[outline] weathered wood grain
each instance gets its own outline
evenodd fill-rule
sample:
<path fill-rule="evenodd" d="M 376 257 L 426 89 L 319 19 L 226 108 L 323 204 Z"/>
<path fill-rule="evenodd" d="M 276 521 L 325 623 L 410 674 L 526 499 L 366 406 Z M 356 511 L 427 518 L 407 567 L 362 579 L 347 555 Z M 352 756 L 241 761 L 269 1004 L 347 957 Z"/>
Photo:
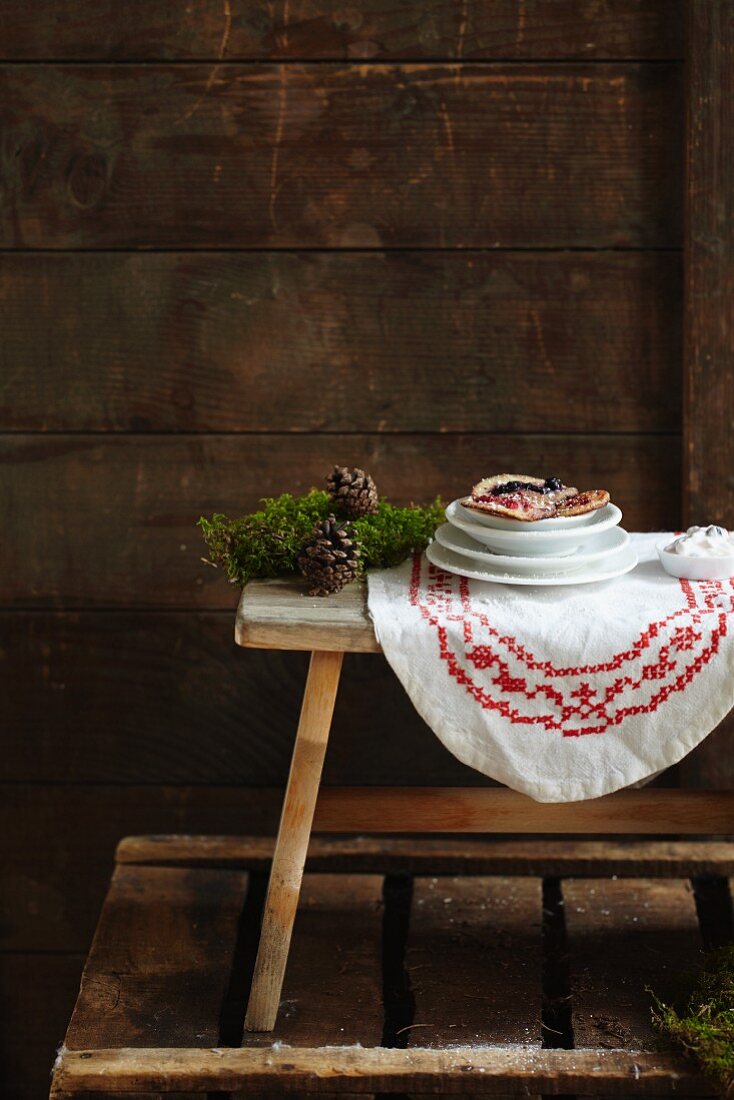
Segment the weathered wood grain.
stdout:
<path fill-rule="evenodd" d="M 417 878 L 414 883 L 409 936 L 405 962 L 415 1002 L 415 1012 L 408 1039 L 408 1047 L 449 1047 L 463 1044 L 540 1046 L 541 994 L 541 884 L 538 878 L 497 878 L 481 876 L 474 878 Z"/>
<path fill-rule="evenodd" d="M 304 879 L 275 1030 L 266 1035 L 245 1033 L 243 1046 L 267 1048 L 278 1042 L 295 1047 L 311 1047 L 356 1044 L 371 1047 L 380 1045 L 383 1023 L 381 969 L 382 875 L 367 875 L 307 874 Z"/>
<path fill-rule="evenodd" d="M 105 1089 L 96 1089 L 91 1092 L 86 1090 L 82 1092 L 75 1090 L 70 1094 L 53 1087 L 49 1093 L 47 1086 L 45 1091 L 33 1100 L 201 1100 L 204 1095 L 199 1091 L 174 1092 L 158 1089 L 154 1092 L 147 1091 L 141 1092 L 136 1090 L 132 1095 L 129 1091 L 112 1091 Z M 254 1096 L 253 1100 L 262 1100 Z M 314 1100 L 323 1100 L 320 1096 Z"/>
<path fill-rule="evenodd" d="M 250 0 L 188 0 L 152 0 L 123 8 L 109 0 L 91 6 L 82 0 L 37 0 L 32 9 L 16 0 L 8 0 L 3 9 L 4 27 L 0 58 L 57 60 L 264 59 L 350 59 L 354 60 L 439 58 L 466 59 L 497 58 L 667 58 L 683 56 L 681 3 L 677 0 L 616 0 L 601 7 L 593 0 L 528 0 L 519 6 L 515 0 L 493 0 L 493 4 L 463 4 L 458 0 L 415 1 L 387 4 L 382 0 L 362 0 L 358 6 L 346 7 L 338 0 L 297 0 L 273 4 Z"/>
<path fill-rule="evenodd" d="M 565 881 L 563 887 L 571 978 L 573 1035 L 576 1047 L 645 1050 L 657 1050 L 661 1039 L 652 1026 L 650 989 L 665 1002 L 676 998 L 701 960 L 701 943 L 690 885 L 681 881 L 613 881 L 604 878 L 584 881 Z"/>
<path fill-rule="evenodd" d="M 370 874 L 382 870 L 390 874 L 475 875 L 592 876 L 689 878 L 695 876 L 734 875 L 734 848 L 729 842 L 582 840 L 506 840 L 498 838 L 360 837 L 341 838 L 311 837 L 306 870 L 325 872 L 348 871 Z M 194 866 L 236 866 L 262 872 L 272 857 L 273 839 L 265 837 L 163 836 L 126 836 L 116 848 L 117 862 Z"/>
<path fill-rule="evenodd" d="M 734 148 L 730 139 L 734 124 L 734 22 L 730 5 L 720 0 L 688 5 L 686 237 L 685 290 L 686 299 L 684 354 L 686 373 L 684 412 L 684 519 L 686 523 L 720 523 L 734 527 L 734 372 L 732 368 L 734 273 Z M 693 785 L 734 786 L 734 754 L 731 749 L 734 732 L 734 716 L 728 716 L 715 735 L 682 763 L 682 782 Z"/>
<path fill-rule="evenodd" d="M 239 646 L 257 649 L 295 649 L 304 651 L 327 651 L 337 649 L 349 652 L 374 653 L 382 652 L 367 607 L 367 585 L 363 580 L 350 585 L 328 600 L 318 597 L 309 596 L 305 579 L 299 577 L 252 581 L 244 587 L 236 614 L 235 640 Z"/>
<path fill-rule="evenodd" d="M 0 293 L 4 316 L 0 364 L 0 423 L 5 430 L 182 431 L 678 431 L 680 427 L 680 257 L 671 253 L 338 253 L 178 254 L 0 254 Z"/>
<path fill-rule="evenodd" d="M 84 958 L 83 954 L 56 954 L 0 953 L 0 1059 L 3 1095 L 14 1100 L 45 1100 L 48 1096 L 51 1067 L 64 1035 L 78 989 Z"/>
<path fill-rule="evenodd" d="M 112 1046 L 145 1047 L 210 1047 L 218 1045 L 220 1012 L 229 981 L 238 925 L 247 887 L 247 873 L 231 869 L 199 870 L 124 866 L 116 867 L 86 965 L 80 992 L 64 1042 L 71 1049 Z"/>
<path fill-rule="evenodd" d="M 8 728 L 14 730 L 3 749 L 3 780 L 16 783 L 234 783 L 282 787 L 287 777 L 308 659 L 285 653 L 243 652 L 233 646 L 231 613 L 119 613 L 115 615 L 34 613 L 1 615 L 0 686 Z M 326 760 L 326 783 L 485 783 L 483 776 L 454 759 L 422 721 L 390 668 L 381 657 L 347 657 Z"/>
<path fill-rule="evenodd" d="M 238 1042 L 218 1042 L 221 999 L 235 951 L 233 918 L 239 913 L 243 883 L 230 872 L 199 872 L 156 867 L 136 868 L 138 877 L 129 876 L 130 867 L 117 868 L 107 896 L 66 1040 L 70 1049 L 99 1046 L 106 1036 L 111 1045 L 146 1046 L 155 1031 L 159 1046 L 169 1046 L 175 1041 L 190 1047 L 238 1046 Z M 276 1032 L 264 1039 L 248 1036 L 245 1044 L 271 1046 L 274 1041 L 295 1046 L 348 1045 L 358 1041 L 369 1047 L 379 1045 L 382 1025 L 380 977 L 381 876 L 307 875 L 299 909 L 298 934 L 290 959 L 282 1011 Z M 209 961 L 203 972 L 198 972 L 204 959 Z"/>
<path fill-rule="evenodd" d="M 530 1090 L 548 1094 L 613 1095 L 630 1096 L 630 1081 L 634 1081 L 634 1096 L 711 1096 L 711 1083 L 691 1074 L 689 1062 L 665 1052 L 645 1053 L 619 1051 L 527 1050 L 510 1047 L 459 1046 L 450 1050 L 334 1047 L 321 1050 L 286 1048 L 275 1050 L 232 1049 L 217 1051 L 166 1050 L 111 1050 L 67 1053 L 58 1074 L 59 1086 L 74 1091 L 112 1086 L 128 1090 L 157 1088 L 163 1082 L 167 1087 L 236 1090 L 282 1095 L 313 1088 L 315 1074 L 327 1082 L 329 1091 L 380 1092 L 412 1091 L 435 1094 L 512 1095 L 527 1096 Z"/>
<path fill-rule="evenodd" d="M 128 786 L 9 784 L 0 790 L 0 944 L 5 951 L 87 951 L 111 872 L 115 847 L 121 836 L 139 827 L 156 832 L 172 832 L 189 829 L 209 833 L 246 831 L 274 835 L 283 798 L 281 788 Z"/>
<path fill-rule="evenodd" d="M 674 64 L 433 66 L 338 65 L 12 66 L 0 70 L 5 156 L 0 244 L 16 247 L 224 247 L 577 246 L 678 246 L 680 235 L 680 71 Z"/>
<path fill-rule="evenodd" d="M 116 615 L 4 614 L 1 620 L 0 685 L 9 730 L 2 776 L 7 782 L 214 783 L 283 785 L 286 776 L 306 670 L 306 660 L 253 653 L 245 656 L 232 645 L 232 616 L 227 613 L 129 615 L 123 611 Z M 389 683 L 387 672 L 380 674 L 374 664 L 378 679 Z"/>
<path fill-rule="evenodd" d="M 0 579 L 0 605 L 40 607 L 62 603 L 68 607 L 234 607 L 239 593 L 201 559 L 205 548 L 194 524 L 199 515 L 222 511 L 236 516 L 254 508 L 259 498 L 286 490 L 298 492 L 320 483 L 336 460 L 370 469 L 381 491 L 396 502 L 427 501 L 441 493 L 447 501 L 465 491 L 487 469 L 517 468 L 556 474 L 585 486 L 606 486 L 623 511 L 625 526 L 633 530 L 674 528 L 678 523 L 677 437 L 528 435 L 520 436 L 413 434 L 409 435 L 91 436 L 5 436 L 0 442 L 0 465 L 5 488 L 0 513 L 4 533 Z"/>
<path fill-rule="evenodd" d="M 685 453 L 685 511 L 687 522 L 705 523 L 713 521 L 734 526 L 734 374 L 731 363 L 734 334 L 734 185 L 734 146 L 730 140 L 734 122 L 734 23 L 730 4 L 723 0 L 689 4 L 689 57 L 688 64 L 685 294 L 686 298 L 685 333 L 686 392 L 684 445 Z"/>
<path fill-rule="evenodd" d="M 440 787 L 386 787 L 379 788 L 351 787 L 321 788 L 313 830 L 334 833 L 449 832 L 468 833 L 593 834 L 673 836 L 708 833 L 724 835 L 734 831 L 734 791 L 713 791 L 652 788 L 619 790 L 605 796 L 581 802 L 539 803 L 527 796 L 506 788 L 481 789 Z"/>
<path fill-rule="evenodd" d="M 119 612 L 112 615 L 93 613 L 0 613 L 0 690 L 8 731 L 3 750 L 3 780 L 15 783 L 210 784 L 285 785 L 306 673 L 307 658 L 294 654 L 243 652 L 233 645 L 233 613 Z M 347 656 L 324 771 L 326 783 L 421 783 L 484 784 L 484 777 L 458 762 L 423 723 L 391 669 L 381 656 Z"/>

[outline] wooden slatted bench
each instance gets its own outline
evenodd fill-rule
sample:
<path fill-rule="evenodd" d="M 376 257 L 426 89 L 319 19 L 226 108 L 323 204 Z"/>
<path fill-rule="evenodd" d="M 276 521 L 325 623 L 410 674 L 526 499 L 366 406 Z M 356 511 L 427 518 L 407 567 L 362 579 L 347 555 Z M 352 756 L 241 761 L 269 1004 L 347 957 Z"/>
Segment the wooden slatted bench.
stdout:
<path fill-rule="evenodd" d="M 727 878 L 734 875 L 734 853 L 727 843 L 403 838 L 313 839 L 279 1016 L 273 1034 L 243 1034 L 244 1010 L 273 845 L 272 840 L 222 837 L 137 837 L 122 841 L 75 1010 L 53 1075 L 52 1098 L 136 1098 L 215 1096 L 430 1094 L 492 1095 L 707 1096 L 712 1088 L 677 1055 L 661 1049 L 652 1028 L 647 985 L 666 997 L 674 993 L 682 971 L 698 959 L 701 947 L 732 936 Z"/>

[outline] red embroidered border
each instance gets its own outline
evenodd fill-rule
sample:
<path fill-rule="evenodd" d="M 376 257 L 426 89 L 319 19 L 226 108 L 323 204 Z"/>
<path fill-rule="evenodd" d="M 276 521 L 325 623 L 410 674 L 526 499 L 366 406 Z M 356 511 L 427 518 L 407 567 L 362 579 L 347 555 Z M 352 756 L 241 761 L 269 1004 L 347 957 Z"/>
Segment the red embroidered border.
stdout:
<path fill-rule="evenodd" d="M 422 557 L 418 555 L 413 560 L 409 600 L 437 634 L 440 655 L 450 674 L 485 710 L 493 710 L 514 724 L 544 727 L 570 737 L 601 733 L 631 716 L 655 712 L 673 693 L 684 690 L 715 654 L 728 629 L 728 611 L 721 606 L 726 593 L 722 582 L 700 582 L 696 591 L 688 581 L 679 581 L 685 605 L 644 629 L 630 647 L 602 663 L 556 669 L 550 661 L 538 661 L 513 635 L 501 635 L 484 614 L 472 608 L 469 582 L 429 565 L 425 591 L 421 596 Z M 502 646 L 529 671 L 540 672 L 548 679 L 576 678 L 620 670 L 623 664 L 638 660 L 662 632 L 680 618 L 684 620 L 661 646 L 655 659 L 617 678 L 604 688 L 602 698 L 598 698 L 599 689 L 584 679 L 564 696 L 563 685 L 541 682 L 532 687 L 523 676 L 512 675 L 509 665 L 497 649 Z M 664 684 L 645 702 L 612 710 L 611 703 L 628 688 L 636 692 L 645 684 L 664 679 L 678 667 L 678 655 L 690 651 L 693 658 L 673 679 Z M 450 646 L 447 625 L 452 623 L 461 624 L 466 659 L 479 671 L 496 668 L 497 674 L 491 681 L 499 690 L 495 693 L 475 681 Z M 547 713 L 525 714 L 501 694 L 521 696 L 529 700 L 545 697 L 551 708 Z M 695 630 L 712 614 L 717 619 L 706 646 L 695 652 L 703 639 L 703 629 Z M 475 625 L 481 627 L 482 643 L 474 643 Z M 459 613 L 453 585 L 459 580 Z M 730 610 L 734 613 L 734 594 Z"/>

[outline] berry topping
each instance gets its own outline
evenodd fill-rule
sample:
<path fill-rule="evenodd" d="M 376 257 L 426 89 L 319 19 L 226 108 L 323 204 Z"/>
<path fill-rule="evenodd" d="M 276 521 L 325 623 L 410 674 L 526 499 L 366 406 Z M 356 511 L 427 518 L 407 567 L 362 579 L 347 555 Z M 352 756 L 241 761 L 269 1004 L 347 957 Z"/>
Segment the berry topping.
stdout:
<path fill-rule="evenodd" d="M 528 491 L 545 495 L 551 492 L 556 492 L 563 489 L 563 485 L 560 479 L 556 477 L 550 477 L 545 479 L 543 483 L 525 482 L 515 480 L 511 480 L 499 485 L 493 487 L 487 497 L 495 497 L 518 492 Z"/>
<path fill-rule="evenodd" d="M 540 487 L 534 484 L 529 482 L 510 481 L 495 487 L 491 491 L 491 496 L 499 496 L 520 491 L 528 491 L 537 492 L 542 491 Z"/>
<path fill-rule="evenodd" d="M 559 477 L 549 477 L 545 479 L 545 489 L 548 491 L 559 491 L 563 489 L 563 484 Z"/>

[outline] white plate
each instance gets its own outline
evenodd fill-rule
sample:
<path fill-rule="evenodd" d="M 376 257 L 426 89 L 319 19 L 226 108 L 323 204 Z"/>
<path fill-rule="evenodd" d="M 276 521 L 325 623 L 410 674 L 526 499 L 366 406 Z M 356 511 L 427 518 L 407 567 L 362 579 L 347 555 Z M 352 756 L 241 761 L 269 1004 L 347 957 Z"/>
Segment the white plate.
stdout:
<path fill-rule="evenodd" d="M 514 574 L 481 566 L 443 547 L 435 541 L 427 547 L 426 554 L 432 564 L 451 573 L 475 580 L 513 585 L 557 586 L 566 585 L 570 586 L 604 581 L 623 575 L 634 569 L 638 561 L 637 555 L 629 545 L 599 561 L 568 574 Z"/>
<path fill-rule="evenodd" d="M 460 501 L 456 500 L 447 507 L 445 514 L 449 522 L 498 554 L 526 557 L 545 556 L 565 557 L 576 552 L 581 545 L 589 542 L 591 538 L 618 525 L 622 517 L 620 509 L 611 503 L 593 513 L 594 521 L 585 526 L 562 530 L 540 529 L 539 525 L 530 530 L 525 530 L 529 525 L 518 521 L 512 530 L 495 530 L 465 516 L 474 514 L 463 508 Z"/>
<path fill-rule="evenodd" d="M 629 534 L 620 527 L 610 529 L 579 547 L 576 553 L 563 557 L 522 557 L 496 554 L 453 525 L 447 523 L 440 526 L 435 533 L 435 538 L 444 548 L 465 558 L 482 562 L 484 567 L 496 571 L 501 569 L 518 574 L 531 574 L 566 573 L 577 570 L 614 552 L 623 549 L 629 542 Z"/>

